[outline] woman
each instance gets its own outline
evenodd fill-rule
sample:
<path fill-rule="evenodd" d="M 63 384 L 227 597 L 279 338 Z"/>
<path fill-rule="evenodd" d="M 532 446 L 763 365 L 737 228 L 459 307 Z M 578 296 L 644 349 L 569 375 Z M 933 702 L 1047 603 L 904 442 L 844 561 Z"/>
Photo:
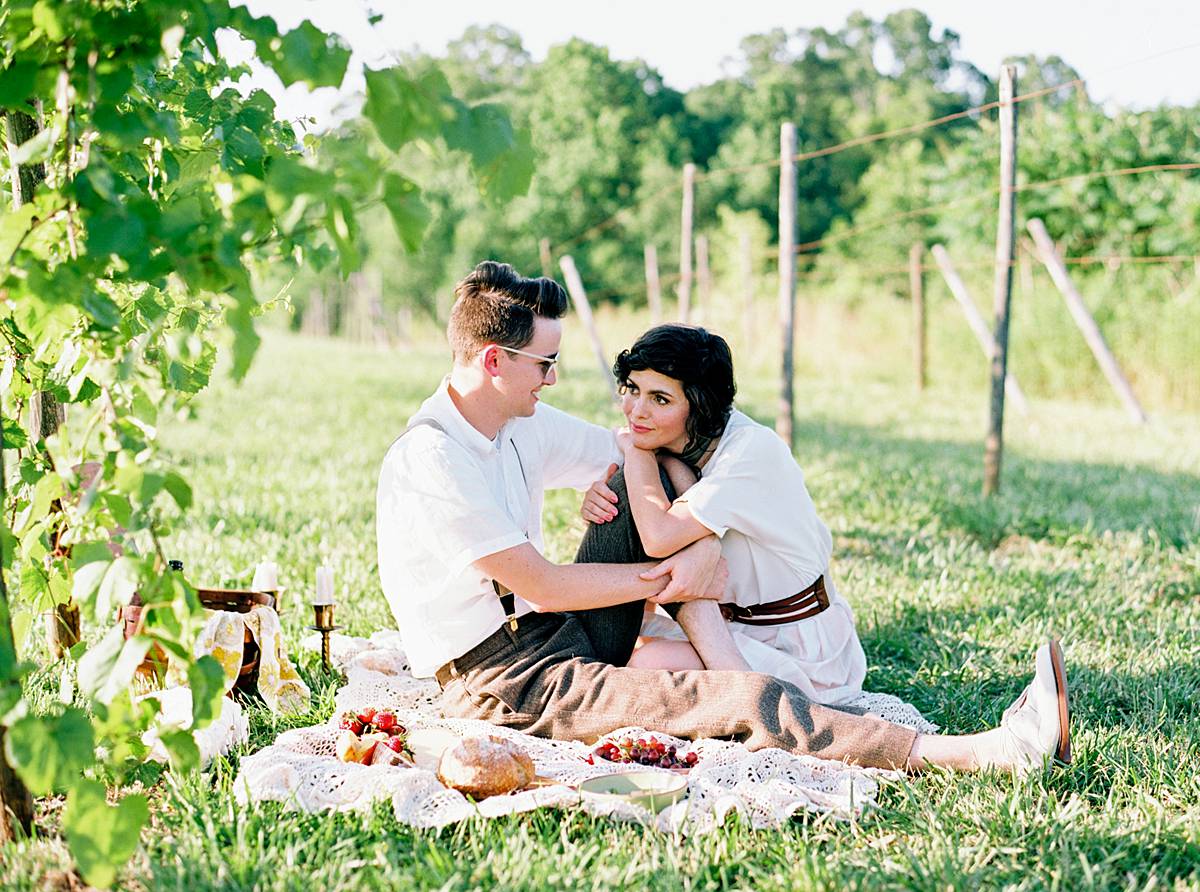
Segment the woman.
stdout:
<path fill-rule="evenodd" d="M 748 668 L 790 681 L 816 702 L 861 706 L 893 721 L 929 727 L 913 707 L 889 695 L 863 695 L 866 662 L 851 608 L 830 580 L 831 533 L 818 516 L 799 467 L 785 444 L 775 433 L 732 407 L 736 388 L 729 346 L 722 338 L 696 326 L 664 325 L 648 330 L 614 364 L 628 426 L 618 437 L 624 453 L 623 488 L 641 545 L 649 558 L 664 557 L 710 534 L 719 536 L 729 573 L 726 603 L 719 605 L 723 622 L 717 622 L 714 602 L 696 602 L 678 624 L 664 616 L 646 613 L 639 647 L 629 659 L 629 665 L 650 668 Z M 593 525 L 615 520 L 621 498 L 606 481 L 597 481 L 585 496 L 581 514 Z"/>

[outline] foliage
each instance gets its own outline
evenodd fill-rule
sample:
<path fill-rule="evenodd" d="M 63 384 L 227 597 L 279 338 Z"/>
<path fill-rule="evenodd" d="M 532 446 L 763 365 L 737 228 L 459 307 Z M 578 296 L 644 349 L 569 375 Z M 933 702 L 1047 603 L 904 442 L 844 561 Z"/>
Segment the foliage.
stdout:
<path fill-rule="evenodd" d="M 854 12 L 838 27 L 771 31 L 746 38 L 721 79 L 680 93 L 644 62 L 615 60 L 605 47 L 573 39 L 534 61 L 517 34 L 500 26 L 472 27 L 439 58 L 421 61 L 441 67 L 461 95 L 504 100 L 530 132 L 539 161 L 528 199 L 490 208 L 465 184 L 464 174 L 421 158 L 407 159 L 428 200 L 431 236 L 420 253 L 405 255 L 388 229 L 376 227 L 367 266 L 382 278 L 382 304 L 390 310 L 406 305 L 435 316 L 454 282 L 480 257 L 504 258 L 524 271 L 542 271 L 539 240 L 552 244 L 551 274 L 557 274 L 556 257 L 571 253 L 595 302 L 639 303 L 644 299 L 643 246 L 654 243 L 664 279 L 678 269 L 681 166 L 690 160 L 699 166 L 694 228 L 713 242 L 713 265 L 737 265 L 716 246 L 723 210 L 756 213 L 774 239 L 777 221 L 779 126 L 784 119 L 796 122 L 800 152 L 815 151 L 868 134 L 892 131 L 946 116 L 997 98 L 996 84 L 962 57 L 958 34 L 934 26 L 927 15 L 911 8 L 876 18 Z M 798 233 L 800 242 L 824 241 L 801 258 L 863 299 L 906 291 L 905 265 L 911 243 L 944 241 L 963 262 L 989 259 L 995 224 L 997 136 L 994 110 L 798 163 Z M 1197 109 L 1165 108 L 1133 114 L 1092 102 L 1077 81 L 1078 74 L 1062 57 L 1023 55 L 1005 60 L 1018 66 L 1018 93 L 1033 93 L 1064 84 L 1071 86 L 1020 104 L 1020 178 L 1029 183 L 1102 170 L 1188 160 L 1196 153 Z M 1076 181 L 1021 193 L 1017 206 L 1022 217 L 1041 216 L 1069 254 L 1194 254 L 1198 200 L 1195 174 L 1178 173 Z M 1147 282 L 1145 316 L 1180 288 L 1157 289 Z M 351 295 L 334 294 L 340 318 Z M 318 286 L 304 281 L 296 305 Z M 1106 286 L 1107 303 L 1125 298 Z M 1154 375 L 1179 374 L 1181 370 L 1157 367 Z"/>
<path fill-rule="evenodd" d="M 67 792 L 66 836 L 86 880 L 105 886 L 132 853 L 146 815 L 145 801 L 127 796 L 111 808 L 105 802 L 105 783 L 124 784 L 145 754 L 140 735 L 154 719 L 153 701 L 131 702 L 129 679 L 152 644 L 185 663 L 196 700 L 192 728 L 209 723 L 222 693 L 209 658 L 191 662 L 191 643 L 201 611 L 194 590 L 177 574 L 166 574 L 162 539 L 192 505 L 191 485 L 156 447 L 158 429 L 208 384 L 222 342 L 231 345 L 230 370 L 236 380 L 246 375 L 259 343 L 254 319 L 274 302 L 260 302 L 254 269 L 320 268 L 335 260 L 343 276 L 359 268 L 364 254 L 359 215 L 364 207 L 385 207 L 405 248 L 416 251 L 429 220 L 419 187 L 398 167 L 396 152 L 418 142 L 434 155 L 463 154 L 487 202 L 499 202 L 526 189 L 533 169 L 528 137 L 497 104 L 460 101 L 433 66 L 412 73 L 399 66 L 367 72 L 367 116 L 379 140 L 326 153 L 320 141 L 276 119 L 273 100 L 261 89 L 243 93 L 231 86 L 246 69 L 228 65 L 218 53 L 216 35 L 226 28 L 253 42 L 258 60 L 288 84 L 339 86 L 351 56 L 342 42 L 306 22 L 288 33 L 239 7 L 199 0 L 58 4 L 40 0 L 11 0 L 0 7 L 0 98 L 10 139 L 4 179 L 44 172 L 45 180 L 0 218 L 0 284 L 5 468 L 3 516 L 4 582 L 12 601 L 0 600 L 0 678 L 8 760 L 36 794 Z M 143 628 L 126 642 L 119 627 L 72 652 L 79 692 L 64 669 L 64 706 L 42 711 L 21 696 L 22 654 L 33 654 L 32 618 L 73 599 L 91 624 L 103 628 L 136 591 L 145 605 Z M 69 407 L 69 421 L 48 437 L 20 426 L 47 397 Z M 175 766 L 194 763 L 195 747 L 187 734 L 166 738 Z M 30 139 L 11 139 L 33 124 Z"/>

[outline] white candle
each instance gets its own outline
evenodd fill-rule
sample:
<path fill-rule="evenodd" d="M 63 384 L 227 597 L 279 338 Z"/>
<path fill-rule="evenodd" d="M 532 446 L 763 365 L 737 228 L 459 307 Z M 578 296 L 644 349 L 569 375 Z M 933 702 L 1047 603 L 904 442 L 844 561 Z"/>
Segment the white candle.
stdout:
<path fill-rule="evenodd" d="M 273 592 L 278 590 L 278 568 L 276 562 L 264 561 L 257 565 L 251 587 L 252 591 L 267 592 Z"/>
<path fill-rule="evenodd" d="M 320 605 L 333 604 L 333 594 L 334 590 L 333 573 L 332 567 L 324 566 L 319 566 L 316 572 L 316 597 L 313 603 Z"/>

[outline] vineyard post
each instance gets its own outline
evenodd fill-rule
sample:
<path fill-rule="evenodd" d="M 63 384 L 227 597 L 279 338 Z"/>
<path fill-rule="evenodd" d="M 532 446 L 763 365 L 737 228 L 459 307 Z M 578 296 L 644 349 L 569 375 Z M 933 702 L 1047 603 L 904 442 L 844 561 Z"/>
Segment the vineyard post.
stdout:
<path fill-rule="evenodd" d="M 780 396 L 776 422 L 776 431 L 790 449 L 794 448 L 794 392 L 793 388 L 794 360 L 796 206 L 797 194 L 795 160 L 796 150 L 796 132 L 794 123 L 786 122 L 781 125 L 780 140 L 779 214 L 778 243 L 779 287 L 779 307 L 782 335 Z"/>
<path fill-rule="evenodd" d="M 611 395 L 616 395 L 616 384 L 592 314 L 589 302 L 580 276 L 572 256 L 563 254 L 559 260 L 568 291 L 591 342 L 597 362 L 603 376 L 608 382 Z"/>
<path fill-rule="evenodd" d="M 927 330 L 922 262 L 924 251 L 924 244 L 918 242 L 911 246 L 909 256 L 909 275 L 912 300 L 914 346 L 915 379 L 918 392 L 923 392 L 927 384 L 927 361 L 926 356 Z"/>
<path fill-rule="evenodd" d="M 678 317 L 680 322 L 687 323 L 690 312 L 692 277 L 692 250 L 693 230 L 695 163 L 684 164 L 681 215 L 680 258 L 680 277 L 678 293 Z"/>
<path fill-rule="evenodd" d="M 539 254 L 542 276 L 546 278 L 553 278 L 553 261 L 550 240 L 544 237 L 539 240 Z"/>
<path fill-rule="evenodd" d="M 1125 408 L 1128 415 L 1136 424 L 1145 424 L 1148 418 L 1105 340 L 1101 331 L 1073 283 L 1058 251 L 1043 223 L 1039 218 L 1028 220 L 1027 227 L 1034 240 L 1038 255 L 1064 299 L 1076 324 L 1110 384 Z"/>
<path fill-rule="evenodd" d="M 1015 92 L 1016 66 L 1002 66 L 999 86 L 1000 176 L 998 219 L 996 238 L 993 306 L 995 323 L 990 373 L 991 382 L 989 428 L 985 444 L 983 493 L 988 497 L 999 492 L 1003 449 L 1003 427 L 1004 405 L 1015 237 L 1015 201 L 1017 138 L 1017 112 L 1013 97 Z"/>
<path fill-rule="evenodd" d="M 930 250 L 952 295 L 960 307 L 969 326 L 976 337 L 985 356 L 990 359 L 994 352 L 993 336 L 979 312 L 965 283 L 955 268 L 944 246 L 935 243 Z M 1024 415 L 1028 415 L 1029 408 L 1015 375 L 1010 372 L 1006 374 L 1005 384 L 1006 394 L 1016 408 Z"/>
<path fill-rule="evenodd" d="M 659 325 L 662 321 L 662 304 L 661 285 L 659 276 L 657 252 L 656 245 L 647 242 L 644 246 L 644 257 L 647 292 L 647 300 L 650 312 L 652 325 Z"/>

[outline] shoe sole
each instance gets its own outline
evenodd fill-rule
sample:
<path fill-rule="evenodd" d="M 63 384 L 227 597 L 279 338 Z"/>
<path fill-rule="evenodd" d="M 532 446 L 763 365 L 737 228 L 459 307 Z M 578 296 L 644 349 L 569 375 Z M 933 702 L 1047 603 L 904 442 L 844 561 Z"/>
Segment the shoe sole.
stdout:
<path fill-rule="evenodd" d="M 1070 740 L 1068 687 L 1064 661 L 1060 645 L 1057 639 L 1049 639 L 1049 654 L 1053 671 L 1057 697 L 1060 737 L 1054 759 L 1063 764 L 1070 764 L 1072 759 Z"/>

